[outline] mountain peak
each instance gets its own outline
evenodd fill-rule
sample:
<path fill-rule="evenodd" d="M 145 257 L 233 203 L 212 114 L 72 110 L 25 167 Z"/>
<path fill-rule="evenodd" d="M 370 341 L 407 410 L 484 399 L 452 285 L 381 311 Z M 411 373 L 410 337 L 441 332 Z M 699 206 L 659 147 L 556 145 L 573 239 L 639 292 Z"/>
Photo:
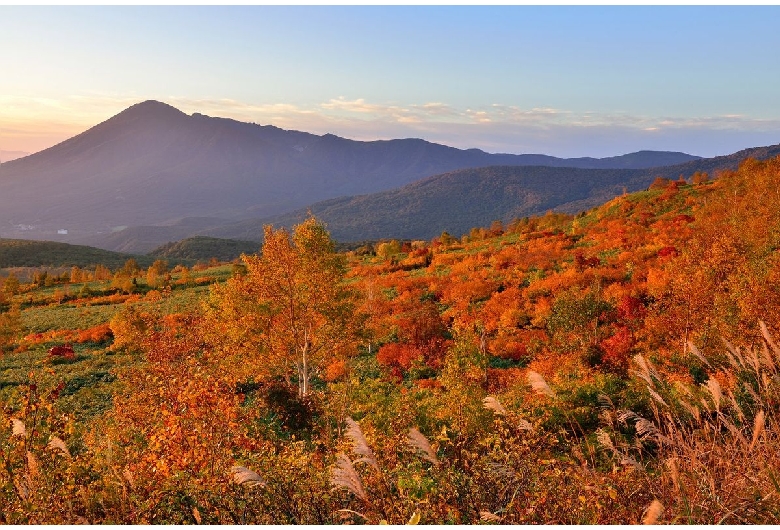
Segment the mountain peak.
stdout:
<path fill-rule="evenodd" d="M 134 104 L 118 114 L 113 118 L 146 118 L 153 117 L 158 119 L 167 117 L 174 118 L 178 118 L 187 116 L 184 112 L 166 103 L 154 100 L 148 100 Z"/>

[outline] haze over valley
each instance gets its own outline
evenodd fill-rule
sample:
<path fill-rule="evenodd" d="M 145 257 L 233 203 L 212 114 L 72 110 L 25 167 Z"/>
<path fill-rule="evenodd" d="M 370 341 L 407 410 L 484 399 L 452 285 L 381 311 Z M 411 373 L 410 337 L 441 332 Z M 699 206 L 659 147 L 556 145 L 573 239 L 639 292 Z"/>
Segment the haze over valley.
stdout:
<path fill-rule="evenodd" d="M 556 188 L 560 195 L 484 213 L 504 218 L 513 215 L 527 215 L 575 201 L 591 199 L 590 206 L 624 184 L 634 190 L 637 169 L 691 162 L 700 158 L 685 153 L 644 151 L 613 157 L 563 159 L 540 154 L 490 154 L 477 149 L 461 150 L 417 139 L 364 142 L 344 139 L 331 134 L 317 135 L 196 114 L 188 115 L 162 102 L 144 101 L 52 148 L 0 165 L 0 236 L 79 242 L 116 250 L 145 252 L 168 241 L 199 234 L 238 234 L 229 228 L 218 228 L 232 221 L 265 219 L 328 199 L 386 191 L 396 189 L 434 175 L 489 166 L 545 167 L 561 169 L 548 172 L 549 178 L 504 184 L 518 187 L 518 193 L 537 193 L 539 185 Z M 403 230 L 412 237 L 429 237 L 430 230 L 461 229 L 469 222 L 488 223 L 493 219 L 469 216 L 457 227 L 445 219 L 416 231 Z M 393 226 L 385 230 L 352 231 L 344 236 L 360 239 L 391 236 Z M 577 187 L 582 175 L 602 175 L 585 191 Z M 460 197 L 468 203 L 490 201 L 490 197 L 468 192 Z M 254 233 L 240 232 L 241 239 L 260 240 L 261 229 L 256 221 Z M 365 211 L 359 216 L 366 225 L 376 224 Z M 138 237 L 139 226 L 157 227 L 140 229 L 144 243 L 128 241 Z M 531 174 L 539 170 L 515 170 L 513 175 Z M 587 171 L 575 174 L 562 168 L 579 168 Z"/>

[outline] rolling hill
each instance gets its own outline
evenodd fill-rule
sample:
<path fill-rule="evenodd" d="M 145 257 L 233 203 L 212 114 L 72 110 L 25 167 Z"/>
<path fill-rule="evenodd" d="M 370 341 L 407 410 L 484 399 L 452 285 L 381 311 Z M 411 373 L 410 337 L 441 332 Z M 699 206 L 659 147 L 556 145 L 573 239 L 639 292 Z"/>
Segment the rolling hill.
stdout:
<path fill-rule="evenodd" d="M 747 158 L 765 159 L 780 156 L 780 145 L 745 150 L 726 156 L 698 160 L 678 165 L 648 169 L 603 170 L 567 168 L 501 166 L 462 170 L 427 178 L 397 189 L 373 194 L 333 199 L 316 203 L 305 209 L 263 219 L 245 221 L 207 230 L 207 234 L 217 237 L 244 239 L 257 239 L 265 223 L 289 227 L 302 221 L 309 211 L 326 223 L 334 238 L 341 241 L 389 238 L 431 239 L 445 230 L 456 236 L 466 233 L 472 227 L 487 226 L 494 220 L 509 221 L 515 218 L 542 214 L 548 210 L 575 213 L 594 207 L 626 191 L 630 192 L 646 189 L 657 176 L 671 179 L 688 178 L 697 172 L 706 172 L 713 176 L 724 170 L 736 169 L 741 161 Z"/>
<path fill-rule="evenodd" d="M 79 245 L 74 245 L 58 242 L 8 239 L 0 239 L 0 269 L 14 267 L 93 267 L 99 264 L 104 265 L 112 269 L 119 268 L 130 258 L 134 258 L 143 266 L 148 266 L 152 262 L 153 258 L 125 254 Z"/>

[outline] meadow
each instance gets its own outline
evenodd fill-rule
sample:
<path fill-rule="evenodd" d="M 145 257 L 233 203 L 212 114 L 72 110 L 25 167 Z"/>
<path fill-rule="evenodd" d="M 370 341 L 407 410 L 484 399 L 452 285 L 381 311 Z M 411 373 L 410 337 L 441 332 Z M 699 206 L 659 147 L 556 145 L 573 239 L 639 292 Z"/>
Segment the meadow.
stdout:
<path fill-rule="evenodd" d="M 171 268 L 161 259 L 144 269 L 126 264 L 102 274 L 89 268 L 22 281 L 3 279 L 0 302 L 0 521 L 6 524 L 255 524 L 415 523 L 424 524 L 780 524 L 780 488 L 777 420 L 780 406 L 780 199 L 776 187 L 780 158 L 764 162 L 745 161 L 737 171 L 685 181 L 660 178 L 646 191 L 621 196 L 577 216 L 554 213 L 476 228 L 459 237 L 445 233 L 430 241 L 385 240 L 338 253 L 324 225 L 312 217 L 290 232 L 267 227 L 262 252 L 228 263 Z M 51 349 L 67 345 L 73 352 L 55 356 Z"/>

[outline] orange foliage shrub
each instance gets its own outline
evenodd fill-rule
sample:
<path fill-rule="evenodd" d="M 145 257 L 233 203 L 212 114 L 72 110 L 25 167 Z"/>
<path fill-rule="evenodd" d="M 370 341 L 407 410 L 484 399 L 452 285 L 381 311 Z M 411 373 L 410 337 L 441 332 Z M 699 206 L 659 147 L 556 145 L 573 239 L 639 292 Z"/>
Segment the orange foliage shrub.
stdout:
<path fill-rule="evenodd" d="M 111 329 L 110 324 L 107 323 L 98 325 L 88 329 L 78 331 L 74 340 L 77 343 L 84 343 L 88 342 L 97 343 L 103 343 L 113 338 L 113 332 Z"/>

